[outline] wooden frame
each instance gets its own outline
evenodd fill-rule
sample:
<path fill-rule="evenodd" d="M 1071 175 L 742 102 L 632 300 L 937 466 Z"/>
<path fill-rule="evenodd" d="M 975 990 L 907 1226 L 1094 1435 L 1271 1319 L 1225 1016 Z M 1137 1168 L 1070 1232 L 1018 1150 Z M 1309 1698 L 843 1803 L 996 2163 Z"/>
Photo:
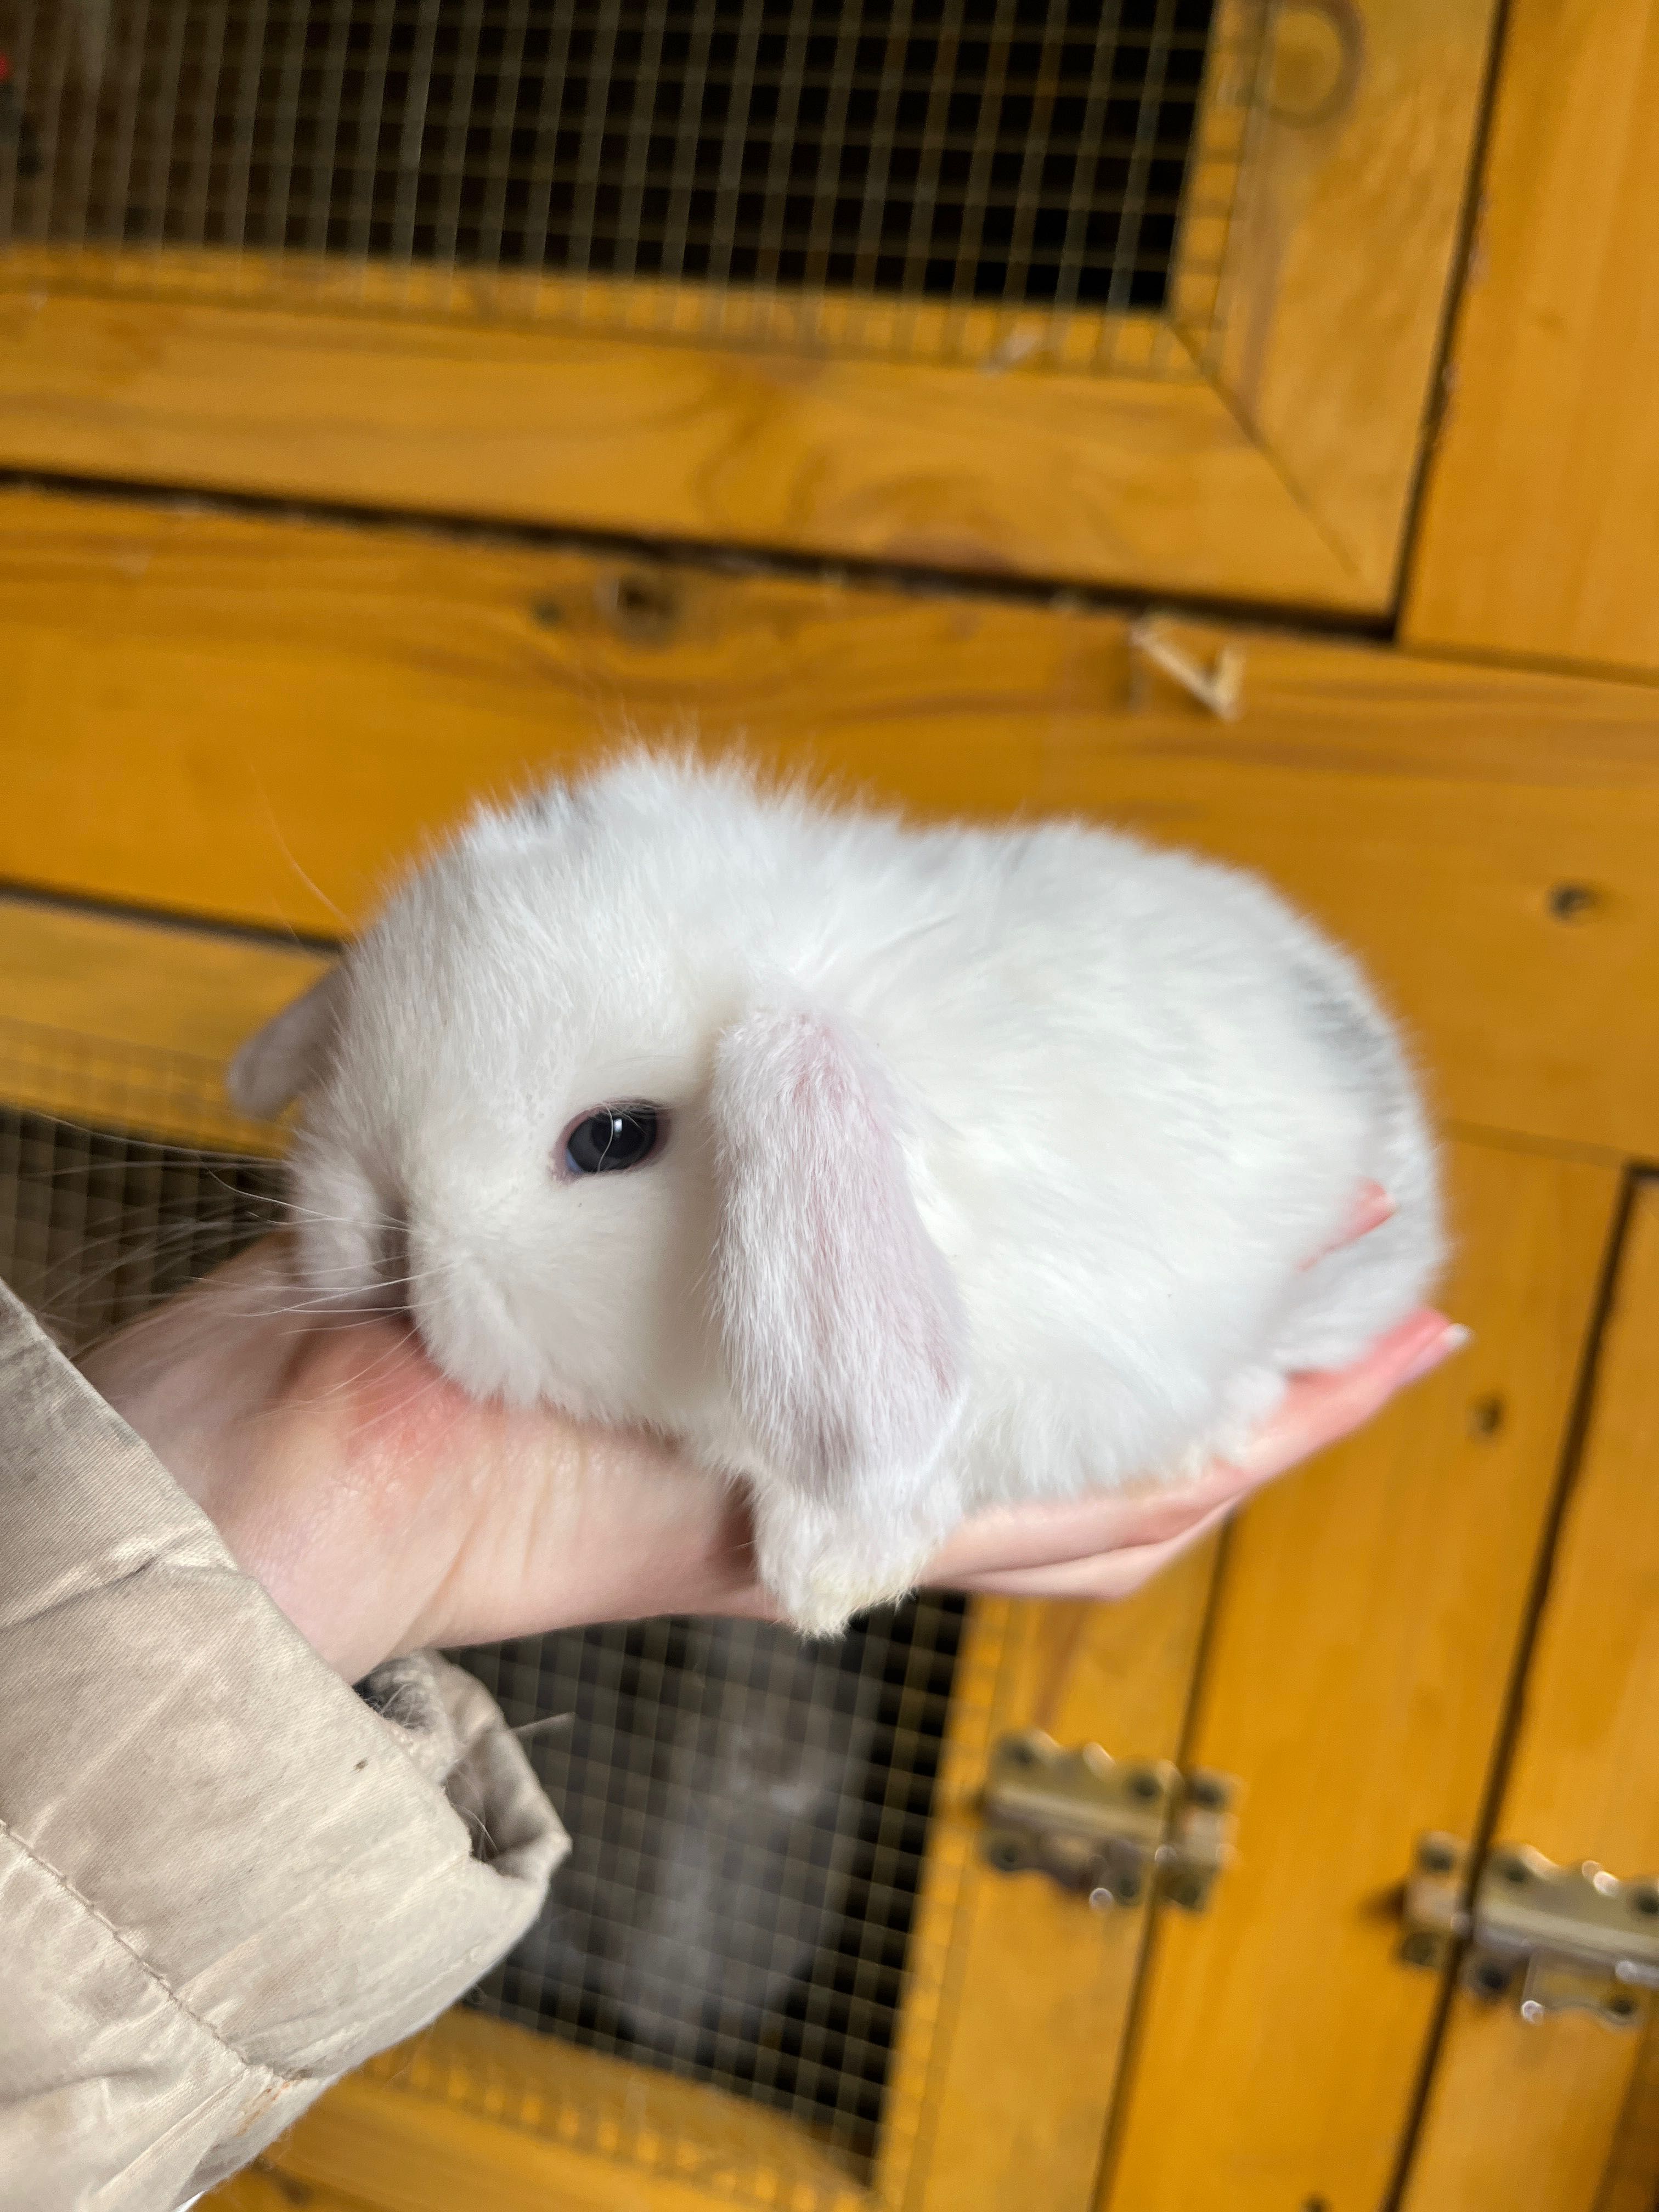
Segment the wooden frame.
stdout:
<path fill-rule="evenodd" d="M 1466 1552 L 1440 1559 L 1443 1611 L 1485 1670 L 1442 1768 L 1422 1775 L 1410 1817 L 1432 1824 L 1469 1798 L 1539 1516 L 1620 1156 L 1659 1148 L 1652 1035 L 1629 1019 L 1652 996 L 1659 928 L 1645 892 L 1659 801 L 1655 696 L 1644 687 L 1475 670 L 1267 631 L 1166 623 L 1163 641 L 1197 670 L 1225 642 L 1243 657 L 1243 714 L 1224 724 L 1140 652 L 1121 616 L 865 590 L 408 532 L 219 515 L 15 493 L 0 501 L 0 644 L 15 678 L 0 707 L 0 870 L 75 893 L 240 921 L 242 935 L 15 898 L 0 911 L 0 1085 L 28 1102 L 185 1139 L 269 1148 L 273 1134 L 203 1114 L 201 1085 L 249 1024 L 305 987 L 326 952 L 274 933 L 342 933 L 362 915 L 389 866 L 475 794 L 591 753 L 623 720 L 700 709 L 711 740 L 747 727 L 759 752 L 939 811 L 1078 807 L 1267 867 L 1370 957 L 1415 1026 L 1443 1102 L 1480 1129 L 1480 1262 L 1504 1297 L 1545 1299 L 1522 1327 L 1475 1314 L 1514 1369 L 1451 1375 L 1365 1438 L 1366 1495 L 1407 1505 L 1443 1550 L 1455 1495 Z M 1182 2039 L 1212 2015 L 1216 1950 L 1137 1913 L 1097 1923 L 1034 1881 L 1001 1882 L 978 1864 L 972 1802 L 993 1738 L 1016 1725 L 1257 1775 L 1255 1865 L 1217 1911 L 1245 1912 L 1306 1822 L 1249 1735 L 1261 1705 L 1214 1688 L 1221 1671 L 1256 1684 L 1286 1614 L 1289 1561 L 1382 1554 L 1359 1516 L 1332 1511 L 1338 1463 L 1251 1517 L 1214 1603 L 1210 1555 L 1120 1609 L 978 1607 L 959 1674 L 877 2171 L 866 2179 L 806 2134 L 739 2100 L 462 2016 L 344 2085 L 270 2154 L 283 2183 L 399 2212 L 440 2212 L 483 2185 L 494 2203 L 701 2212 L 737 2201 L 817 2212 L 1025 2212 L 1036 2171 L 1059 2204 L 1088 2202 L 1114 2108 L 1127 2110 L 1117 2191 L 1148 2188 L 1146 2144 L 1170 2137 L 1146 2083 L 1179 2100 Z M 1326 1993 L 1361 1990 L 1395 2080 L 1420 2043 L 1431 1986 L 1395 1987 L 1382 1917 L 1367 1922 Z M 1403 1854 L 1361 1822 L 1359 1859 L 1328 1852 L 1327 1915 Z M 1493 1449 L 1460 1413 L 1470 1389 L 1500 1389 L 1516 1409 Z M 1392 1698 L 1415 1632 L 1389 1614 L 1370 1676 Z M 1295 2145 L 1258 2183 L 1276 2204 L 1295 2175 Z M 1340 1574 L 1321 1620 L 1339 1638 L 1352 1626 Z M 1137 1990 L 1144 2007 L 1133 2076 L 1121 2070 Z M 1193 1712 L 1187 1694 L 1202 1648 L 1211 1685 Z M 81 1060 L 37 1048 L 48 1036 L 80 1041 Z M 161 1073 L 149 1085 L 120 1076 L 149 1055 Z M 1376 2145 L 1347 2179 L 1373 2187 Z"/>
<path fill-rule="evenodd" d="M 842 348 L 846 306 L 780 301 L 741 302 L 710 337 L 708 303 L 658 288 L 466 281 L 212 257 L 18 250 L 0 260 L 0 466 L 752 545 L 1376 612 L 1391 602 L 1486 68 L 1492 0 L 1225 0 L 1218 52 L 1262 55 L 1252 82 L 1208 94 L 1243 104 L 1247 130 L 1200 141 L 1198 176 L 1237 168 L 1229 217 L 1203 216 L 1188 244 L 1212 277 L 1176 283 L 1169 319 L 1133 318 L 1090 341 L 1122 365 L 1121 374 L 1018 359 L 1020 318 L 977 365 L 940 366 L 940 353 L 983 350 L 973 330 L 930 337 L 927 314 L 896 318 L 887 355 Z"/>
<path fill-rule="evenodd" d="M 1620 1167 L 1484 1140 L 1444 1147 L 1455 1255 L 1446 1308 L 1474 1328 L 1469 1352 L 1370 1428 L 1254 1501 L 1232 1529 L 1182 1759 L 1245 1778 L 1238 1850 L 1202 1923 L 1167 1915 L 1155 1939 L 1097 2212 L 1285 2212 L 1285 2208 L 1388 2205 L 1447 1994 L 1443 1978 L 1400 1960 L 1399 1887 L 1425 1831 L 1473 1832 L 1480 1820 L 1556 1499 L 1622 1206 Z M 1437 2212 L 1546 2212 L 1517 2162 L 1512 2190 L 1431 2197 Z M 1554 2100 L 1540 2100 L 1540 2129 L 1556 2124 Z"/>
<path fill-rule="evenodd" d="M 222 1096 L 222 1073 L 230 1054 L 245 1036 L 310 985 L 325 964 L 320 957 L 276 945 L 71 909 L 45 902 L 0 895 L 0 1097 L 15 1107 L 118 1128 L 173 1143 L 273 1156 L 282 1151 L 283 1130 L 240 1116 Z"/>
<path fill-rule="evenodd" d="M 1659 1181 L 1637 1177 L 1596 1361 L 1594 1395 L 1531 1639 L 1512 1745 L 1481 1828 L 1467 1831 L 1479 1848 L 1527 1844 L 1562 1864 L 1580 1864 L 1589 1853 L 1615 1877 L 1646 1877 L 1659 1870 L 1659 1786 L 1647 1723 L 1659 1670 L 1659 1623 L 1652 1597 L 1659 1576 L 1659 1538 L 1651 1509 L 1653 1468 L 1659 1445 L 1659 1391 L 1652 1347 L 1659 1316 Z M 1486 2003 L 1459 1986 L 1447 2011 L 1417 2152 L 1400 2202 L 1405 2212 L 1455 2212 L 1455 2208 L 1524 2204 L 1536 2212 L 1613 2212 L 1616 2205 L 1652 2205 L 1659 2172 L 1651 2059 L 1638 2034 L 1614 2031 L 1579 2013 L 1528 2025 L 1515 2005 Z"/>
<path fill-rule="evenodd" d="M 0 880 L 328 937 L 347 933 L 371 906 L 388 871 L 483 792 L 504 793 L 637 727 L 659 733 L 698 718 L 705 738 L 927 811 L 1002 817 L 1027 808 L 1083 809 L 1264 869 L 1364 955 L 1416 1036 L 1443 1111 L 1463 1124 L 1632 1155 L 1659 1156 L 1659 923 L 1650 861 L 1659 831 L 1658 697 L 1650 687 L 1467 666 L 1268 631 L 1173 624 L 1167 631 L 1200 665 L 1229 637 L 1244 659 L 1243 716 L 1222 723 L 1134 650 L 1122 617 L 878 591 L 377 530 L 180 513 L 14 493 L 0 497 Z"/>
<path fill-rule="evenodd" d="M 1659 146 L 1652 125 L 1659 93 L 1659 8 L 1650 0 L 1516 0 L 1510 11 L 1474 250 L 1455 328 L 1451 389 L 1431 467 L 1406 611 L 1407 635 L 1422 647 L 1659 671 L 1659 557 L 1652 522 L 1659 495 L 1659 416 L 1652 366 L 1659 346 Z"/>

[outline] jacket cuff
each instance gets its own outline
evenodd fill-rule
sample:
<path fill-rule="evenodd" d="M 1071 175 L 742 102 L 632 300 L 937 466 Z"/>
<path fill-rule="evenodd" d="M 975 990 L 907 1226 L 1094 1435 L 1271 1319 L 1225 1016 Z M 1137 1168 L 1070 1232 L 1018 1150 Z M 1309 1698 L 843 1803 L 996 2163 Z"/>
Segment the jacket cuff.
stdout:
<path fill-rule="evenodd" d="M 243 2162 L 333 2078 L 431 2019 L 498 1959 L 532 1921 L 565 1843 L 562 1829 L 491 1699 L 475 1680 L 429 1655 L 378 1670 L 360 1698 L 330 1669 L 226 1551 L 212 1525 L 14 1300 L 0 1293 L 0 1905 L 19 1974 L 0 2016 L 0 2141 L 42 2154 L 43 2205 L 77 2203 L 76 2179 L 127 2178 L 111 2203 L 167 2209 Z"/>

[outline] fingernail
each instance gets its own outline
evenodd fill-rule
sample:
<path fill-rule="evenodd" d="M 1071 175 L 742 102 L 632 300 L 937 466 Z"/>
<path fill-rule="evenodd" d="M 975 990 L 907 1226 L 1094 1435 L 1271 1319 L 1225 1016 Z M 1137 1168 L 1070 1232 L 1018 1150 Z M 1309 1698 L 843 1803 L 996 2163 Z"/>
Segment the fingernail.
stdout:
<path fill-rule="evenodd" d="M 1473 1333 L 1467 1326 L 1449 1322 L 1423 1350 L 1403 1372 L 1401 1380 L 1401 1388 L 1424 1377 L 1438 1368 L 1471 1341 Z"/>

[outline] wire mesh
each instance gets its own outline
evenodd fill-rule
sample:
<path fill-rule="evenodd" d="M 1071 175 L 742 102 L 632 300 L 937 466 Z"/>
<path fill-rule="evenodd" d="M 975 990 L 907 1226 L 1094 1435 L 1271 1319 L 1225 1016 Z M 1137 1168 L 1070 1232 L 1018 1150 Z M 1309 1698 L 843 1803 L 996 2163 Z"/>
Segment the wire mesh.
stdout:
<path fill-rule="evenodd" d="M 568 1716 L 526 1745 L 572 1833 L 573 1850 L 540 1923 L 471 2001 L 498 2015 L 749 2095 L 803 2120 L 861 2159 L 875 2147 L 961 1620 L 957 1601 L 929 1599 L 870 1614 L 836 1644 L 804 1646 L 788 1632 L 761 1624 L 672 1619 L 526 1640 L 465 1656 L 516 1724 Z"/>
<path fill-rule="evenodd" d="M 788 1632 L 756 1623 L 671 1618 L 519 1640 L 457 1656 L 495 1693 L 565 1819 L 574 1844 L 538 1923 L 470 2001 L 516 2023 L 724 2087 L 789 2112 L 861 2160 L 875 2148 L 961 1623 L 957 1601 L 931 1599 L 871 1614 L 836 1643 L 804 1645 Z M 0 1275 L 74 1352 L 226 1261 L 283 1218 L 280 1163 L 204 1141 L 222 1127 L 216 1071 L 173 1057 L 130 1053 L 0 1021 L 0 1095 L 67 1102 L 79 1091 L 104 1112 L 127 1096 L 172 1139 L 0 1103 Z"/>
<path fill-rule="evenodd" d="M 72 1353 L 206 1273 L 275 1225 L 283 1214 L 280 1164 L 261 1151 L 231 1151 L 238 1123 L 219 1103 L 217 1070 L 183 1054 L 135 1052 L 16 1022 L 0 1021 L 0 1276 Z"/>
<path fill-rule="evenodd" d="M 245 249 L 314 266 L 538 274 L 542 283 L 494 291 L 494 307 L 739 339 L 1063 360 L 1073 365 L 1148 367 L 1158 349 L 1117 326 L 1124 315 L 1174 311 L 1190 335 L 1212 318 L 1261 10 L 1254 0 L 0 0 L 0 238 L 121 247 Z"/>

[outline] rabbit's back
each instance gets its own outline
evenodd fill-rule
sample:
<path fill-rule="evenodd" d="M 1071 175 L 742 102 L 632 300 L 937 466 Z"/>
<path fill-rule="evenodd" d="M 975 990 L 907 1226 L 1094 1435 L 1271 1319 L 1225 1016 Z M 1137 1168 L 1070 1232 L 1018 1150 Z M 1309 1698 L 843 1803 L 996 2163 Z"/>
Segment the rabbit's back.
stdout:
<path fill-rule="evenodd" d="M 1253 1418 L 1291 1366 L 1349 1358 L 1418 1300 L 1440 1258 L 1433 1154 L 1399 1042 L 1354 963 L 1256 877 L 1108 830 L 1063 821 L 1018 829 L 924 828 L 757 787 L 742 773 L 644 757 L 623 764 L 593 790 L 592 902 L 629 881 L 680 947 L 693 947 L 706 1006 L 739 1005 L 752 975 L 784 973 L 807 1000 L 835 1011 L 874 1048 L 894 1079 L 909 1178 L 926 1227 L 951 1267 L 970 1326 L 972 1385 L 951 1455 L 968 1497 L 1078 1490 L 1158 1471 Z M 1336 1239 L 1365 1179 L 1389 1190 L 1395 1218 L 1350 1252 L 1309 1267 Z"/>
<path fill-rule="evenodd" d="M 805 981 L 839 1000 L 895 1071 L 911 1118 L 908 1156 L 924 1221 L 951 1265 L 969 1311 L 975 1382 L 961 1438 L 960 1465 L 972 1498 L 1042 1485 L 1062 1492 L 1143 1474 L 1258 1415 L 1285 1370 L 1351 1358 L 1419 1297 L 1440 1257 L 1433 1154 L 1400 1043 L 1354 964 L 1257 879 L 1109 832 L 1059 823 L 1024 832 L 923 832 L 897 848 L 879 835 L 861 871 L 844 848 L 832 862 L 840 885 L 861 884 L 854 925 Z M 1390 1224 L 1320 1266 L 1366 1178 L 1383 1184 L 1397 1208 Z"/>

